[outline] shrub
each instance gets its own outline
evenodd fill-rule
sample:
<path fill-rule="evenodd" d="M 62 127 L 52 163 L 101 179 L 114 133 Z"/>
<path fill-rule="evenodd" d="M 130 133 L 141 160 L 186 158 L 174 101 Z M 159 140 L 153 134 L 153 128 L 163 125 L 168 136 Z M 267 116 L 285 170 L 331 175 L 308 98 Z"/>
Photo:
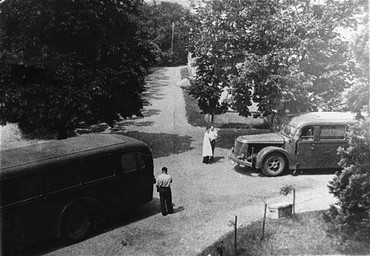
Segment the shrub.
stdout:
<path fill-rule="evenodd" d="M 340 166 L 343 168 L 341 172 L 337 172 L 336 175 L 329 185 L 329 190 L 338 200 L 337 204 L 330 207 L 330 216 L 335 228 L 341 233 L 343 244 L 343 250 L 347 251 L 359 246 L 361 243 L 370 241 L 370 133 L 370 120 L 364 120 L 352 127 L 349 133 L 349 147 L 345 149 L 339 147 L 338 151 L 341 156 Z"/>

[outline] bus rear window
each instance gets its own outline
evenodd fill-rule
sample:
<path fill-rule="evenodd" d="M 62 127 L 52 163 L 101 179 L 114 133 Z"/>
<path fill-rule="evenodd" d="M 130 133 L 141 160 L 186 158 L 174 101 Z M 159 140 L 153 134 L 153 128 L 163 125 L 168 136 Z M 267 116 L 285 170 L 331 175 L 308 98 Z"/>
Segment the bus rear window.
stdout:
<path fill-rule="evenodd" d="M 136 153 L 137 159 L 137 168 L 140 169 L 145 167 L 145 164 L 144 155 L 143 155 L 139 153 L 137 155 Z"/>
<path fill-rule="evenodd" d="M 128 153 L 123 153 L 121 156 L 121 164 L 123 173 L 126 173 L 134 171 L 137 169 L 136 158 L 136 153 L 134 152 L 130 152 Z"/>
<path fill-rule="evenodd" d="M 1 206 L 10 204 L 34 198 L 40 196 L 42 193 L 42 185 L 40 182 L 39 173 L 33 174 L 6 179 L 1 181 L 0 185 L 1 195 L 0 194 L 1 202 Z"/>

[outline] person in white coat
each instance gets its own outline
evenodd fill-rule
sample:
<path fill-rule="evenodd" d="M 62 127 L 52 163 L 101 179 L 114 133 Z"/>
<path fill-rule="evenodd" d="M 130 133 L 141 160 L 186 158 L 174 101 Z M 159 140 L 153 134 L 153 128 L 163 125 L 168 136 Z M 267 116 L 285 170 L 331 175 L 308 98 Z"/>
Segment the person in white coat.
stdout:
<path fill-rule="evenodd" d="M 207 127 L 204 135 L 203 142 L 203 148 L 202 153 L 203 159 L 203 163 L 207 164 L 210 163 L 210 158 L 213 156 L 211 143 L 212 135 L 210 129 L 210 127 Z"/>

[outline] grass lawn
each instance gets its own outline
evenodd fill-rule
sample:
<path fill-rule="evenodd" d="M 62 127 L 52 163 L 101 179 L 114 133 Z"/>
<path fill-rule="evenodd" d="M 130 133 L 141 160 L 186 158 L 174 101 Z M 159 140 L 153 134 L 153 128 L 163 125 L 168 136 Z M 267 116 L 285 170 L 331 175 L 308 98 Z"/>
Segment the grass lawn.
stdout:
<path fill-rule="evenodd" d="M 207 126 L 207 122 L 204 117 L 204 114 L 202 114 L 198 106 L 197 102 L 192 96 L 188 94 L 188 88 L 182 86 L 185 103 L 185 106 L 186 114 L 188 121 L 189 124 L 193 126 L 198 126 L 205 127 Z M 182 68 L 180 72 L 181 72 L 181 79 L 185 79 L 189 76 L 188 69 L 186 68 Z"/>
<path fill-rule="evenodd" d="M 237 255 L 249 256 L 270 255 L 369 255 L 370 253 L 370 245 L 364 245 L 355 251 L 344 250 L 338 235 L 332 232 L 332 223 L 325 221 L 324 214 L 325 211 L 316 211 L 297 214 L 296 217 L 292 217 L 281 219 L 266 219 L 264 239 L 261 241 L 262 233 L 262 220 L 252 223 L 245 227 L 239 227 L 237 230 Z M 221 238 L 209 247 L 204 250 L 199 256 L 218 255 L 228 256 L 229 255 L 235 255 L 235 238 L 232 226 L 230 233 Z"/>

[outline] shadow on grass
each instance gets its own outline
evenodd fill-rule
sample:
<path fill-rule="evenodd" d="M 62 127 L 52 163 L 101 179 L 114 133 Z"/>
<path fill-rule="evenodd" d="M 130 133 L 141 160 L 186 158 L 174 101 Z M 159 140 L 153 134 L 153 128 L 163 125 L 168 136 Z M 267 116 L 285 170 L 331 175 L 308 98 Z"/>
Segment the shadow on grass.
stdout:
<path fill-rule="evenodd" d="M 105 233 L 141 220 L 157 214 L 161 212 L 160 207 L 160 202 L 158 198 L 153 198 L 152 201 L 140 207 L 129 210 L 121 211 L 116 211 L 107 217 L 106 221 L 99 225 L 97 227 L 96 231 L 91 234 L 86 240 L 100 235 Z M 21 250 L 9 253 L 6 252 L 1 255 L 17 256 L 26 255 L 40 255 L 47 254 L 65 247 L 72 246 L 71 244 L 68 244 L 61 239 L 53 238 L 37 244 L 21 249 Z M 184 210 L 180 208 L 174 210 L 178 212 Z"/>
<path fill-rule="evenodd" d="M 180 136 L 175 134 L 159 133 L 152 133 L 132 132 L 128 132 L 123 134 L 125 135 L 140 140 L 144 142 L 151 148 L 154 158 L 164 157 L 185 152 L 194 148 L 190 146 L 190 145 L 193 140 L 190 136 Z"/>

